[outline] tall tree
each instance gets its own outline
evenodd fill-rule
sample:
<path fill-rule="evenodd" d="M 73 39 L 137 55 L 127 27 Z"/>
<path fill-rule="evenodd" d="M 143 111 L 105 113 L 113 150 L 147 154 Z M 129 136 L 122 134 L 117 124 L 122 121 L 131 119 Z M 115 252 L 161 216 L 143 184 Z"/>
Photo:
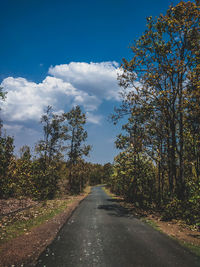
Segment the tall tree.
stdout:
<path fill-rule="evenodd" d="M 42 141 L 41 139 L 36 147 L 36 151 L 40 152 L 44 160 L 45 166 L 51 163 L 52 159 L 56 156 L 60 156 L 61 144 L 61 138 L 62 134 L 61 129 L 61 117 L 53 113 L 53 110 L 51 106 L 48 106 L 45 111 L 45 113 L 41 118 L 41 122 L 43 125 L 43 129 L 44 137 Z"/>
<path fill-rule="evenodd" d="M 39 154 L 39 158 L 34 162 L 33 167 L 35 174 L 37 178 L 36 184 L 37 183 L 40 190 L 40 199 L 48 198 L 52 198 L 55 194 L 58 185 L 59 175 L 60 162 L 59 161 L 62 156 L 61 151 L 61 138 L 62 134 L 61 127 L 61 119 L 59 115 L 54 114 L 51 106 L 48 106 L 44 114 L 41 119 L 41 122 L 43 125 L 44 138 L 36 145 L 36 150 Z"/>
<path fill-rule="evenodd" d="M 64 123 L 63 128 L 63 137 L 64 139 L 67 143 L 66 147 L 67 151 L 67 154 L 69 158 L 68 163 L 70 170 L 70 178 L 69 183 L 71 189 L 73 186 L 73 178 L 72 169 L 78 162 L 83 156 L 87 156 L 88 155 L 90 150 L 91 150 L 91 146 L 90 145 L 86 145 L 84 144 L 87 138 L 87 132 L 84 128 L 84 126 L 86 122 L 86 116 L 81 110 L 80 106 L 77 106 L 72 108 L 69 112 L 65 113 L 62 115 Z"/>
<path fill-rule="evenodd" d="M 150 151 L 152 156 L 156 159 L 163 170 L 167 169 L 169 183 L 170 193 L 175 194 L 180 198 L 185 198 L 185 171 L 184 167 L 185 155 L 185 140 L 184 129 L 187 125 L 186 118 L 188 114 L 188 103 L 192 94 L 199 105 L 199 99 L 197 100 L 197 89 L 199 85 L 199 65 L 200 45 L 199 22 L 200 14 L 199 7 L 193 3 L 181 1 L 177 6 L 169 8 L 166 15 L 161 15 L 157 18 L 148 17 L 147 22 L 147 29 L 143 35 L 135 42 L 131 48 L 133 55 L 132 59 L 128 61 L 124 59 L 123 70 L 123 74 L 119 77 L 120 85 L 125 89 L 122 95 L 123 101 L 122 106 L 118 109 L 114 119 L 120 118 L 128 114 L 134 122 L 131 132 L 137 123 L 138 111 L 148 115 L 141 123 L 147 137 L 146 142 L 144 147 L 146 152 Z"/>
<path fill-rule="evenodd" d="M 67 153 L 69 157 L 69 163 L 73 165 L 77 163 L 77 160 L 83 156 L 87 156 L 88 155 L 90 150 L 91 150 L 91 146 L 90 145 L 86 145 L 84 144 L 87 138 L 87 131 L 83 129 L 86 122 L 86 117 L 84 113 L 82 113 L 80 106 L 76 106 L 71 109 L 68 113 L 63 113 L 63 118 L 67 121 L 67 125 L 66 126 L 64 125 L 63 129 L 65 133 L 64 138 L 68 143 L 68 147 L 67 145 L 68 151 Z"/>

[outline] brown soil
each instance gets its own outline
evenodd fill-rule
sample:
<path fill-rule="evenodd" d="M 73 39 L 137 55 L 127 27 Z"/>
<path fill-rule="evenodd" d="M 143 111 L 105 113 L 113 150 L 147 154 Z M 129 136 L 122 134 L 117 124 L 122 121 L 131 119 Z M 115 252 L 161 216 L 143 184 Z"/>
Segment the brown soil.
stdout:
<path fill-rule="evenodd" d="M 57 215 L 52 219 L 41 225 L 34 228 L 30 231 L 0 246 L 0 267 L 15 266 L 35 266 L 37 259 L 47 246 L 52 242 L 63 225 L 70 216 L 74 210 L 79 204 L 86 196 L 88 194 L 83 194 L 72 198 L 74 199 L 69 205 L 68 203 L 67 209 L 63 212 Z"/>
<path fill-rule="evenodd" d="M 199 229 L 192 228 L 180 221 L 174 220 L 168 222 L 160 220 L 160 216 L 156 215 L 149 215 L 148 214 L 147 219 L 149 219 L 156 223 L 161 230 L 163 232 L 170 236 L 175 238 L 181 241 L 189 243 L 193 245 L 200 246 L 200 231 L 197 230 Z"/>
<path fill-rule="evenodd" d="M 3 215 L 5 215 L 17 212 L 20 210 L 23 210 L 34 206 L 38 204 L 38 202 L 28 198 L 24 199 L 19 199 L 12 198 L 8 199 L 0 199 L 0 216 Z"/>

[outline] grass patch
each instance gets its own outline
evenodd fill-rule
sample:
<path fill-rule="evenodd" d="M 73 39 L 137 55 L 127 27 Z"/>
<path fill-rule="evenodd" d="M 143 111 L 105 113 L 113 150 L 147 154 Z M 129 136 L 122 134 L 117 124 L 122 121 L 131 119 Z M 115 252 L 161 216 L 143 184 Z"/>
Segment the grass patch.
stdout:
<path fill-rule="evenodd" d="M 22 234 L 27 233 L 32 228 L 38 226 L 43 223 L 47 221 L 63 211 L 64 211 L 69 203 L 72 202 L 72 199 L 68 200 L 49 200 L 41 203 L 40 206 L 34 207 L 22 212 L 20 212 L 14 215 L 4 216 L 0 221 L 1 228 L 0 235 L 0 244 L 2 244 Z"/>
<path fill-rule="evenodd" d="M 120 198 L 119 197 L 112 193 L 111 192 L 109 188 L 105 186 L 102 187 L 102 188 L 106 194 L 113 198 L 114 199 Z"/>
<path fill-rule="evenodd" d="M 77 199 L 75 196 L 71 196 L 65 199 L 61 199 L 47 200 L 42 202 L 37 206 L 28 209 L 17 213 L 0 217 L 0 245 L 5 243 L 10 240 L 23 234 L 27 234 L 32 228 L 40 225 L 51 219 L 55 216 L 64 211 L 70 203 Z M 91 187 L 89 186 L 84 189 L 84 194 L 89 194 Z"/>
<path fill-rule="evenodd" d="M 149 225 L 156 230 L 162 232 L 162 231 L 158 225 L 153 221 L 149 219 L 141 218 L 141 220 Z"/>
<path fill-rule="evenodd" d="M 187 242 L 178 240 L 180 244 L 188 249 L 192 252 L 199 257 L 200 257 L 200 246 L 195 245 Z"/>

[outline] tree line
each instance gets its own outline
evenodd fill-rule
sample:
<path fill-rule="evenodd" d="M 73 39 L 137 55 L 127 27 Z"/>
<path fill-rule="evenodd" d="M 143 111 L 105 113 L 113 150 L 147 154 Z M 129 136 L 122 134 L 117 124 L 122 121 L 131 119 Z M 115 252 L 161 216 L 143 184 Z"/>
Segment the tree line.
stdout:
<path fill-rule="evenodd" d="M 192 223 L 194 222 L 200 225 L 200 218 L 199 214 L 200 206 L 200 8 L 198 3 L 180 1 L 176 6 L 170 6 L 165 15 L 154 18 L 148 16 L 146 32 L 131 45 L 132 56 L 131 60 L 123 59 L 122 72 L 119 76 L 119 83 L 122 88 L 121 95 L 122 101 L 120 106 L 115 109 L 112 119 L 115 124 L 122 118 L 127 118 L 127 123 L 122 126 L 123 132 L 117 137 L 116 146 L 123 151 L 115 157 L 114 172 L 111 177 L 110 184 L 112 190 L 122 195 L 129 201 L 135 201 L 139 206 L 160 208 L 163 212 L 165 218 L 183 218 Z"/>
<path fill-rule="evenodd" d="M 51 106 L 48 106 L 41 118 L 41 122 L 43 130 L 43 138 L 36 143 L 34 150 L 34 154 L 31 153 L 31 148 L 26 145 L 20 148 L 19 156 L 14 155 L 14 138 L 3 133 L 3 125 L 2 120 L 0 126 L 0 198 L 21 197 L 30 197 L 39 200 L 50 199 L 67 194 L 77 194 L 83 191 L 86 185 L 93 184 L 102 183 L 107 175 L 109 164 L 102 165 L 98 164 L 93 164 L 85 161 L 84 157 L 89 155 L 92 146 L 85 144 L 87 137 L 87 132 L 84 128 L 86 121 L 86 116 L 82 111 L 80 106 L 75 106 L 68 112 L 58 115 L 54 112 Z M 5 101 L 5 94 L 2 88 L 0 90 L 0 98 Z"/>

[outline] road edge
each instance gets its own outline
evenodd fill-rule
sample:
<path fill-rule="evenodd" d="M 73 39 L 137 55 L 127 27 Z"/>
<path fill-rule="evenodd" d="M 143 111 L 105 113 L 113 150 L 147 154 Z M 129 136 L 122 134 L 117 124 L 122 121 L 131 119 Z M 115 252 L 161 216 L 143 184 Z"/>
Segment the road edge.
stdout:
<path fill-rule="evenodd" d="M 140 218 L 140 220 L 147 224 L 151 227 L 157 231 L 158 231 L 172 239 L 177 241 L 180 245 L 188 250 L 193 254 L 200 259 L 200 246 L 194 244 L 190 242 L 187 242 L 171 235 L 166 232 L 162 229 L 160 227 L 157 223 L 155 219 L 154 221 L 152 218 L 145 219 L 147 218 Z M 108 194 L 111 198 L 116 199 L 121 199 L 123 203 L 124 199 L 120 197 L 111 192 L 109 188 L 105 186 L 101 188 L 106 192 L 107 196 Z"/>
<path fill-rule="evenodd" d="M 28 234 L 24 234 L 17 237 L 4 244 L 1 249 L 0 258 L 0 266 L 2 267 L 13 266 L 17 267 L 18 266 L 22 267 L 23 266 L 35 266 L 39 257 L 44 251 L 46 247 L 50 245 L 56 237 L 66 222 L 69 220 L 73 213 L 85 198 L 89 195 L 91 190 L 88 191 L 90 192 L 86 192 L 82 195 L 77 195 L 75 198 L 72 202 L 68 204 L 67 208 L 62 212 L 58 214 L 46 222 L 38 226 L 34 227 L 30 230 Z M 19 246 L 16 249 L 15 243 Z M 26 253 L 22 253 L 22 251 L 26 251 Z"/>

